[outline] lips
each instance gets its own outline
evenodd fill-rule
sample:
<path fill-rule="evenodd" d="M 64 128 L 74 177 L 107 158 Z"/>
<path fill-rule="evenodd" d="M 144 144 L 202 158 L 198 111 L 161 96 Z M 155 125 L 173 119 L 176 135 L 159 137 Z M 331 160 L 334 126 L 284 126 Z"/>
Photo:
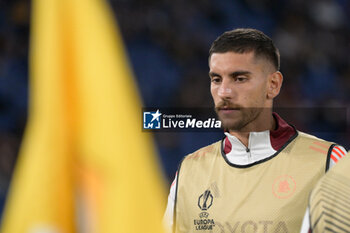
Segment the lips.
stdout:
<path fill-rule="evenodd" d="M 240 111 L 240 108 L 228 107 L 222 107 L 218 108 L 218 114 L 220 114 L 222 116 L 227 115 L 231 117 Z"/>
<path fill-rule="evenodd" d="M 228 105 L 224 106 L 226 105 L 222 106 L 218 106 L 217 109 L 218 111 L 223 112 L 232 112 L 241 110 L 241 108 L 237 106 L 232 106 Z"/>
<path fill-rule="evenodd" d="M 230 110 L 240 110 L 240 108 L 228 107 L 221 107 L 217 108 L 221 111 L 222 109 L 223 111 Z"/>
<path fill-rule="evenodd" d="M 232 113 L 240 111 L 238 110 L 240 109 L 228 108 L 224 109 L 226 108 L 222 108 L 218 110 L 222 113 L 229 114 L 227 113 Z"/>

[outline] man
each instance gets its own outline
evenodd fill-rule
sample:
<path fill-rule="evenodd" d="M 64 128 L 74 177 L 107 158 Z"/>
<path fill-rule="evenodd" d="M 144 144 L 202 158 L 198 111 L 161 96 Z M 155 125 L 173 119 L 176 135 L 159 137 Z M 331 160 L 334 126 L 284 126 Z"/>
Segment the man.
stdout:
<path fill-rule="evenodd" d="M 209 52 L 209 74 L 211 82 L 211 92 L 215 105 L 215 109 L 222 123 L 226 135 L 223 140 L 203 148 L 185 157 L 181 164 L 174 182 L 171 188 L 164 220 L 172 228 L 174 232 L 298 232 L 306 209 L 308 194 L 317 181 L 334 162 L 338 153 L 345 153 L 345 149 L 332 143 L 298 131 L 275 113 L 272 113 L 273 99 L 280 93 L 283 77 L 279 69 L 280 64 L 279 53 L 272 40 L 260 31 L 252 29 L 237 29 L 223 34 L 214 41 Z"/>
<path fill-rule="evenodd" d="M 301 233 L 334 232 L 350 232 L 350 171 L 349 173 L 350 165 L 350 157 L 349 154 L 329 171 L 317 184 L 310 195 L 308 208 L 304 218 Z"/>

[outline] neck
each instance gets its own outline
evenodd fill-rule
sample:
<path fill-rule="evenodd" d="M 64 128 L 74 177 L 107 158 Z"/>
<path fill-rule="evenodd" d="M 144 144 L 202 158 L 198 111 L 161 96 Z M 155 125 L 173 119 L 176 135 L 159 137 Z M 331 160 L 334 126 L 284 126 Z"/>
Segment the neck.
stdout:
<path fill-rule="evenodd" d="M 276 129 L 276 121 L 273 116 L 272 112 L 263 117 L 260 119 L 255 119 L 254 124 L 252 123 L 240 130 L 229 130 L 229 133 L 234 136 L 239 140 L 248 148 L 250 131 L 251 132 L 259 132 L 268 130 L 272 131 L 272 130 Z"/>

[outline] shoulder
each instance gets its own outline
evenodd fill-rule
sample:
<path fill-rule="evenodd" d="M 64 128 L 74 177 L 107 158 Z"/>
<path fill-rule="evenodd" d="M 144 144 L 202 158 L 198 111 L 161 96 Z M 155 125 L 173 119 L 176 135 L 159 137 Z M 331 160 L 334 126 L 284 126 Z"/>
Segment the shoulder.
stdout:
<path fill-rule="evenodd" d="M 179 166 L 178 171 L 178 178 L 177 182 L 178 182 L 184 178 L 182 177 L 193 177 L 194 173 L 196 173 L 199 171 L 206 170 L 207 167 L 211 165 L 214 160 L 220 155 L 221 151 L 221 141 L 218 141 L 210 145 L 203 147 L 192 153 L 185 156 Z"/>
<path fill-rule="evenodd" d="M 329 152 L 330 149 L 335 143 L 324 140 L 313 135 L 308 134 L 300 131 L 298 131 L 298 135 L 292 143 L 294 151 L 298 154 L 303 153 L 310 154 L 316 154 L 320 155 L 322 154 L 326 156 Z"/>
<path fill-rule="evenodd" d="M 347 151 L 343 146 L 337 144 L 333 144 L 329 150 L 328 155 L 328 169 L 332 167 L 341 159 L 346 156 L 348 158 Z"/>
<path fill-rule="evenodd" d="M 298 131 L 297 142 L 302 145 L 303 145 L 309 149 L 312 149 L 318 151 L 324 151 L 328 152 L 336 143 L 319 138 L 313 135 Z"/>
<path fill-rule="evenodd" d="M 319 138 L 315 136 L 304 132 L 298 131 L 298 137 L 311 142 L 322 142 L 326 144 L 330 144 L 329 145 L 333 144 L 333 142 L 327 141 L 323 139 Z"/>
<path fill-rule="evenodd" d="M 196 157 L 200 157 L 204 155 L 206 155 L 215 154 L 218 150 L 219 152 L 221 148 L 221 144 L 222 140 L 215 142 L 207 146 L 201 148 L 192 153 L 185 156 L 185 160 L 187 159 L 191 159 Z"/>
<path fill-rule="evenodd" d="M 302 141 L 307 148 L 320 153 L 327 155 L 326 167 L 326 171 L 327 170 L 336 164 L 340 159 L 346 155 L 347 151 L 344 147 L 334 142 L 324 140 L 315 136 L 305 133 L 298 131 L 298 139 Z"/>
<path fill-rule="evenodd" d="M 222 142 L 221 140 L 201 148 L 192 153 L 185 156 L 182 163 L 189 161 L 194 161 L 211 158 L 214 156 L 218 155 L 218 153 L 221 153 L 221 142 Z"/>

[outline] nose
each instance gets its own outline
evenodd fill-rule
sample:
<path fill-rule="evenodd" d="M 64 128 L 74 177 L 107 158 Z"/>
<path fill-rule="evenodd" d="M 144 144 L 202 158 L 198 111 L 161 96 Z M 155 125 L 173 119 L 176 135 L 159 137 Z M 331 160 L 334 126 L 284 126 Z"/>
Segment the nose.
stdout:
<path fill-rule="evenodd" d="M 229 99 L 232 98 L 233 91 L 231 86 L 228 81 L 224 80 L 223 80 L 218 90 L 218 96 L 225 99 Z"/>

